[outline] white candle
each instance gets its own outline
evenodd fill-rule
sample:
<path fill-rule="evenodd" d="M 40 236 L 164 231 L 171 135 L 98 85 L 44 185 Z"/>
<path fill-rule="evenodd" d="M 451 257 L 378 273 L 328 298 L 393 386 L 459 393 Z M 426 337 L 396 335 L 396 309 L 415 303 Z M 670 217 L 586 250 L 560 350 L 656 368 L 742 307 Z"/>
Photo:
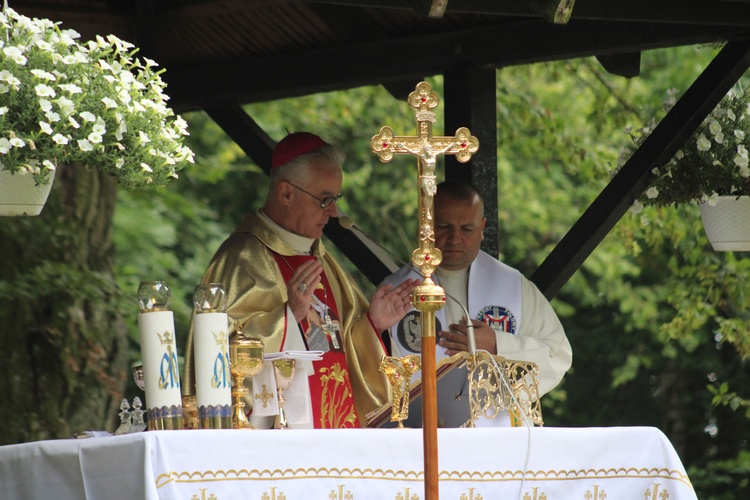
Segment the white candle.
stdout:
<path fill-rule="evenodd" d="M 159 419 L 176 418 L 182 419 L 180 380 L 174 329 L 174 319 L 172 311 L 155 311 L 139 314 L 138 318 L 145 390 L 149 421 L 149 429 L 164 428 L 157 425 Z"/>
<path fill-rule="evenodd" d="M 232 403 L 231 378 L 229 362 L 228 333 L 228 318 L 226 313 L 215 312 L 195 314 L 193 319 L 196 392 L 199 420 L 213 419 L 215 423 L 201 427 L 220 428 L 225 426 L 215 422 L 219 419 L 227 419 L 231 429 Z"/>

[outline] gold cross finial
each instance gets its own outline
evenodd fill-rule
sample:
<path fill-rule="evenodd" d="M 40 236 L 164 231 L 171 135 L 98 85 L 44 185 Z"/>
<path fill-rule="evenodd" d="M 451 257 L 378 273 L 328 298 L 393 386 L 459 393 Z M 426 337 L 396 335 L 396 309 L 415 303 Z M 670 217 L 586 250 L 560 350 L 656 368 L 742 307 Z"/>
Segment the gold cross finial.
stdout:
<path fill-rule="evenodd" d="M 468 162 L 479 146 L 477 138 L 471 135 L 469 129 L 463 127 L 458 129 L 453 137 L 432 135 L 432 125 L 436 120 L 433 110 L 439 103 L 439 98 L 427 82 L 420 82 L 408 98 L 408 103 L 414 110 L 417 123 L 417 136 L 396 136 L 391 127 L 385 126 L 371 139 L 370 146 L 382 162 L 389 162 L 395 154 L 409 154 L 418 157 L 418 175 L 420 187 L 419 203 L 420 223 L 420 247 L 413 252 L 412 261 L 428 280 L 443 258 L 439 250 L 434 248 L 434 229 L 432 217 L 433 198 L 436 192 L 436 180 L 435 171 L 437 156 L 442 155 L 455 155 L 458 161 L 463 163 Z"/>

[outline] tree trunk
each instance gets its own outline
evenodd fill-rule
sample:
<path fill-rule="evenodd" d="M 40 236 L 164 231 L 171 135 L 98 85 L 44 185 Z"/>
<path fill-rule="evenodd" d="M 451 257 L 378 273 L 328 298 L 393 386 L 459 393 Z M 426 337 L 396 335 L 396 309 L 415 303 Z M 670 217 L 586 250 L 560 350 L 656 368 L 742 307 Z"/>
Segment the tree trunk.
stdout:
<path fill-rule="evenodd" d="M 123 297 L 116 286 L 113 274 L 113 247 L 111 234 L 115 200 L 116 182 L 114 178 L 79 165 L 60 166 L 47 204 L 39 217 L 0 218 L 0 346 L 4 359 L 0 372 L 0 393 L 4 401 L 0 406 L 0 445 L 46 439 L 71 437 L 73 433 L 88 429 L 113 429 L 128 374 L 126 329 L 122 319 Z"/>

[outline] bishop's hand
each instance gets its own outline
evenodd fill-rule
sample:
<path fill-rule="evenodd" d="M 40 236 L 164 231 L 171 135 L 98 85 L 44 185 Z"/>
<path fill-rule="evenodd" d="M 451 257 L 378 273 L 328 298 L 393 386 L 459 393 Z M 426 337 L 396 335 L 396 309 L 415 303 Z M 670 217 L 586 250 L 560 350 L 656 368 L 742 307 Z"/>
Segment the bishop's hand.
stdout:
<path fill-rule="evenodd" d="M 305 262 L 296 269 L 287 283 L 287 304 L 291 309 L 297 323 L 306 318 L 310 310 L 312 302 L 312 298 L 316 287 L 320 285 L 322 281 L 321 277 L 323 269 L 322 265 L 318 260 L 314 259 Z"/>
<path fill-rule="evenodd" d="M 389 284 L 380 286 L 376 291 L 371 300 L 370 307 L 368 311 L 370 319 L 378 332 L 384 331 L 392 326 L 402 319 L 411 308 L 411 303 L 410 298 L 412 289 L 417 285 L 421 283 L 421 279 L 409 279 L 395 287 Z"/>

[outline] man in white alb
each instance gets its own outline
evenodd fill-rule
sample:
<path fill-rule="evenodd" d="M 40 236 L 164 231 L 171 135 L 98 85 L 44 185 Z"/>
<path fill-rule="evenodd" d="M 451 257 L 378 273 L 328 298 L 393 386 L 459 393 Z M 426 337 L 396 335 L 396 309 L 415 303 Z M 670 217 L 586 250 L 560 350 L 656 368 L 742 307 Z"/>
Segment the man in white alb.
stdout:
<path fill-rule="evenodd" d="M 468 351 L 465 314 L 458 301 L 468 310 L 475 330 L 476 348 L 514 360 L 533 362 L 539 366 L 539 396 L 548 392 L 560 382 L 572 363 L 572 350 L 561 323 L 548 301 L 533 283 L 516 270 L 480 250 L 485 222 L 483 201 L 477 189 L 468 182 L 456 180 L 439 183 L 434 200 L 435 246 L 442 251 L 442 261 L 432 278 L 446 291 L 446 306 L 435 314 L 439 340 L 436 350 L 437 361 L 461 351 Z M 419 311 L 413 310 L 389 330 L 393 357 L 421 352 L 420 320 Z M 395 285 L 411 278 L 422 278 L 417 269 L 409 264 L 386 279 L 385 283 Z"/>

